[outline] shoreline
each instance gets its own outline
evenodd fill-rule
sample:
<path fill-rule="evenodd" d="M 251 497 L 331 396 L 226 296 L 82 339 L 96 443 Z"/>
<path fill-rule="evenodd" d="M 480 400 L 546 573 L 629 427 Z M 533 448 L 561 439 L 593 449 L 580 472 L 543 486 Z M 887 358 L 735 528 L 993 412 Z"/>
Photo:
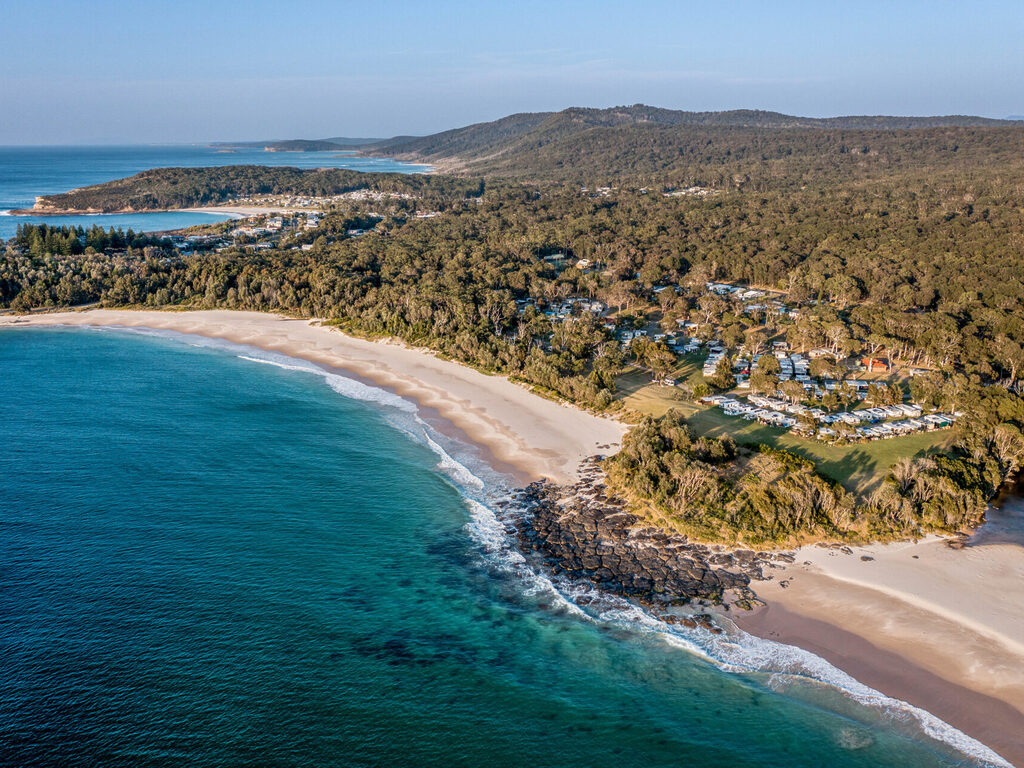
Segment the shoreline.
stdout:
<path fill-rule="evenodd" d="M 878 646 L 851 629 L 797 612 L 794 606 L 780 602 L 772 602 L 746 617 L 730 617 L 742 630 L 754 636 L 803 649 L 823 659 L 862 684 L 927 712 L 989 748 L 1012 765 L 1022 765 L 1022 748 L 1018 737 L 1024 718 L 1020 711 L 1004 700 L 960 685 L 908 659 L 907 654 Z"/>
<path fill-rule="evenodd" d="M 242 344 L 298 358 L 368 380 L 418 404 L 420 408 L 450 424 L 493 459 L 498 471 L 518 470 L 520 478 L 533 480 L 546 479 L 563 485 L 576 479 L 579 465 L 585 458 L 617 447 L 627 427 L 619 422 L 541 397 L 502 376 L 490 376 L 460 364 L 439 358 L 431 353 L 395 343 L 362 340 L 309 321 L 262 313 L 221 310 L 177 312 L 138 310 L 89 310 L 35 315 L 27 317 L 1 316 L 0 327 L 80 326 L 146 328 L 191 334 Z"/>
<path fill-rule="evenodd" d="M 57 209 L 53 210 L 35 209 L 11 209 L 4 212 L 8 215 L 19 216 L 55 217 L 64 216 L 91 216 L 169 213 L 194 213 L 227 214 L 237 218 L 245 218 L 277 212 L 296 212 L 319 211 L 319 208 L 303 208 L 284 206 L 246 206 L 214 205 L 216 206 L 177 208 L 151 209 L 124 209 L 113 211 L 106 211 L 91 209 Z"/>
<path fill-rule="evenodd" d="M 773 580 L 752 585 L 766 605 L 742 616 L 730 611 L 729 618 L 744 631 L 759 637 L 801 647 L 825 659 L 864 684 L 930 712 L 988 746 L 1015 765 L 1024 765 L 1024 620 L 1024 547 L 992 535 L 1000 526 L 998 519 L 984 525 L 963 548 L 951 548 L 945 540 L 934 536 L 918 541 L 840 549 L 811 546 L 796 550 L 794 562 L 776 571 Z"/>
<path fill-rule="evenodd" d="M 180 212 L 222 214 L 230 215 L 236 218 L 247 218 L 274 213 L 288 213 L 321 212 L 319 207 L 302 208 L 293 206 L 246 206 L 216 205 L 204 207 L 194 207 L 179 209 L 171 209 L 163 212 Z"/>
<path fill-rule="evenodd" d="M 937 537 L 915 544 L 863 547 L 848 555 L 838 550 L 809 547 L 797 551 L 793 565 L 773 566 L 774 579 L 751 584 L 768 606 L 751 612 L 730 611 L 725 615 L 747 633 L 809 650 L 872 688 L 926 710 L 1015 763 L 1024 766 L 1024 744 L 1015 734 L 1024 733 L 1024 631 L 1015 635 L 1018 620 L 1024 629 L 1024 547 L 1003 542 L 984 543 L 985 525 L 975 545 L 955 552 Z M 626 431 L 623 424 L 545 399 L 500 376 L 491 376 L 400 344 L 365 341 L 307 321 L 260 313 L 220 310 L 188 312 L 117 310 L 91 310 L 20 317 L 0 316 L 0 327 L 57 326 L 98 326 L 167 330 L 229 341 L 299 358 L 377 385 L 416 402 L 432 427 L 474 444 L 496 470 L 523 480 L 547 479 L 564 486 L 578 480 L 581 461 L 596 453 L 610 453 Z M 1002 599 L 977 600 L 1002 588 Z"/>

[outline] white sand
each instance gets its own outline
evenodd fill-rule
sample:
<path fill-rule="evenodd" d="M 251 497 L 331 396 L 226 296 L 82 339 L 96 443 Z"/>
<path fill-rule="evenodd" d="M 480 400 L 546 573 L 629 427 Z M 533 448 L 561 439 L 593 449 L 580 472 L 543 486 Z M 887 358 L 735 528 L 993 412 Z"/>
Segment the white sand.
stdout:
<path fill-rule="evenodd" d="M 1024 548 L 1013 544 L 974 545 L 955 551 L 941 537 L 930 537 L 917 543 L 901 543 L 855 548 L 852 554 L 816 547 L 803 548 L 797 552 L 794 580 L 800 570 L 812 570 L 833 579 L 873 590 L 906 603 L 946 621 L 962 625 L 1002 646 L 1007 653 L 1015 654 L 1024 659 Z M 862 556 L 875 559 L 863 561 Z"/>
<path fill-rule="evenodd" d="M 574 478 L 580 461 L 590 455 L 614 453 L 626 428 L 615 420 L 595 416 L 579 409 L 544 399 L 503 377 L 486 375 L 456 363 L 442 360 L 428 352 L 398 344 L 364 341 L 308 321 L 255 312 L 210 311 L 180 312 L 91 310 L 83 312 L 52 313 L 20 318 L 0 316 L 0 327 L 16 324 L 39 326 L 62 325 L 122 326 L 172 330 L 254 346 L 352 372 L 416 401 L 420 406 L 433 409 L 496 459 L 521 471 L 525 476 L 567 482 Z"/>
<path fill-rule="evenodd" d="M 186 212 L 209 213 L 219 213 L 231 215 L 238 218 L 247 218 L 275 213 L 312 212 L 318 212 L 320 208 L 303 208 L 287 206 L 267 205 L 265 206 L 214 206 L 179 209 Z"/>
<path fill-rule="evenodd" d="M 740 625 L 757 634 L 807 648 L 877 689 L 925 708 L 993 747 L 1006 757 L 1024 765 L 1024 546 L 998 538 L 987 542 L 983 533 L 964 549 L 953 549 L 937 536 L 918 542 L 854 548 L 851 553 L 809 546 L 797 551 L 795 564 L 775 573 L 774 581 L 752 585 L 769 607 L 750 617 L 737 617 Z M 986 698 L 958 694 L 960 688 Z M 852 634 L 864 642 L 850 642 Z M 893 664 L 894 656 L 906 662 Z"/>

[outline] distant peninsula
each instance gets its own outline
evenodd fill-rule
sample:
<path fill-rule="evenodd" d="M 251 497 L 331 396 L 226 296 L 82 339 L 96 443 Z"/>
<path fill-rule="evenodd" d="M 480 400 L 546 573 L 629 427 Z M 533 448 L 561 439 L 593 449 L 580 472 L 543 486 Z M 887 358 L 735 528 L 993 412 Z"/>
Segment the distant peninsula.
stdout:
<path fill-rule="evenodd" d="M 363 190 L 392 193 L 417 193 L 424 188 L 423 174 L 365 173 L 343 169 L 306 169 L 244 165 L 198 168 L 169 168 L 153 169 L 125 178 L 72 190 L 66 193 L 38 196 L 33 208 L 10 211 L 17 215 L 53 215 L 155 212 L 221 204 L 243 197 L 256 195 L 279 194 L 317 197 L 332 196 Z M 467 180 L 453 178 L 433 184 L 446 188 L 472 191 L 479 186 Z"/>
<path fill-rule="evenodd" d="M 268 152 L 350 152 L 362 147 L 376 144 L 384 140 L 377 138 L 360 138 L 334 137 L 323 139 L 306 139 L 272 140 L 252 142 L 214 142 L 210 146 L 219 150 L 232 149 L 245 149 L 260 148 Z"/>

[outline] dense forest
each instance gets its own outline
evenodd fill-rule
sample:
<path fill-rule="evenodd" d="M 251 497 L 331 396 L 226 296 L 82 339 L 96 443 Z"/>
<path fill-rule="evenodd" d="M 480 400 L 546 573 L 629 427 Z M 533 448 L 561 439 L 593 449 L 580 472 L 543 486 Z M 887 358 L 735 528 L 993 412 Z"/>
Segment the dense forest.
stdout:
<path fill-rule="evenodd" d="M 702 113 L 682 112 L 638 105 L 600 110 L 574 108 L 555 113 L 521 114 L 419 138 L 389 140 L 363 149 L 363 153 L 438 164 L 453 172 L 535 180 L 570 180 L 596 184 L 618 182 L 676 183 L 727 186 L 734 184 L 762 189 L 785 182 L 798 188 L 810 180 L 866 178 L 900 169 L 938 168 L 968 170 L 973 162 L 989 166 L 999 155 L 1008 159 L 1020 151 L 1024 129 L 1023 122 L 958 116 L 928 118 L 850 117 L 815 119 L 748 110 Z"/>
<path fill-rule="evenodd" d="M 644 307 L 655 284 L 677 283 L 694 291 L 660 295 L 659 308 L 669 320 L 705 310 L 725 325 L 727 339 L 748 329 L 752 321 L 724 302 L 699 295 L 706 279 L 731 279 L 786 289 L 794 299 L 828 299 L 779 329 L 802 346 L 840 346 L 848 353 L 886 348 L 887 354 L 908 354 L 979 377 L 980 381 L 1014 384 L 1024 370 L 1024 320 L 1018 311 L 1024 290 L 1024 219 L 1013 180 L 993 174 L 970 181 L 923 180 L 913 191 L 894 181 L 865 189 L 854 184 L 840 191 L 755 194 L 732 192 L 703 198 L 663 196 L 631 189 L 596 197 L 562 186 L 547 188 L 489 182 L 480 198 L 465 198 L 465 182 L 429 177 L 402 177 L 395 181 L 434 187 L 443 216 L 419 220 L 409 213 L 421 202 L 398 200 L 368 238 L 322 240 L 312 252 L 268 252 L 257 257 L 240 250 L 180 262 L 190 281 L 212 279 L 224 288 L 209 295 L 239 308 L 285 310 L 341 319 L 372 331 L 414 336 L 423 343 L 450 346 L 459 332 L 470 334 L 485 366 L 519 329 L 512 300 L 583 295 L 598 298 L 626 312 Z M 132 296 L 152 293 L 140 276 L 151 272 L 139 249 L 112 258 L 101 255 L 41 268 L 43 254 L 63 255 L 65 245 L 10 251 L 0 265 L 0 303 L 22 307 L 60 304 L 55 285 L 65 276 L 86 286 L 89 300 L 119 301 L 94 277 L 98 269 L 140 281 Z M 593 260 L 596 269 L 554 271 L 541 257 L 556 250 Z M 172 303 L 195 302 L 197 292 L 176 270 L 165 287 Z M 254 294 L 238 288 L 243 275 L 246 283 L 272 281 L 281 289 Z M 496 311 L 504 322 L 480 323 L 481 316 Z M 540 330 L 527 341 L 539 344 L 547 337 Z"/>
<path fill-rule="evenodd" d="M 859 116 L 827 118 L 807 118 L 760 110 L 736 110 L 712 112 L 694 112 L 665 109 L 638 104 L 604 109 L 570 108 L 559 112 L 519 113 L 489 122 L 475 124 L 423 137 L 400 137 L 379 141 L 363 147 L 364 152 L 404 158 L 437 159 L 457 157 L 468 160 L 506 152 L 516 144 L 541 146 L 556 138 L 579 135 L 592 128 L 628 126 L 689 126 L 695 128 L 741 128 L 775 132 L 781 129 L 832 129 L 848 131 L 902 131 L 925 128 L 1022 126 L 1021 122 L 958 115 L 933 117 Z"/>

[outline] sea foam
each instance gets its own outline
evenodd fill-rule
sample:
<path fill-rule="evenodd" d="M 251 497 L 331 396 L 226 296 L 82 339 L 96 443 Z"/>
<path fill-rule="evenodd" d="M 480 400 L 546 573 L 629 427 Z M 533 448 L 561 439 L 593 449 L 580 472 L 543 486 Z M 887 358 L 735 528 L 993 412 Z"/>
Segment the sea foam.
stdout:
<path fill-rule="evenodd" d="M 472 454 L 472 449 L 435 431 L 419 416 L 417 404 L 383 388 L 370 385 L 303 360 L 231 342 L 176 332 L 148 329 L 124 329 L 145 335 L 174 339 L 198 347 L 220 349 L 246 361 L 319 376 L 339 395 L 381 407 L 388 423 L 438 455 L 437 468 L 463 496 L 470 517 L 464 528 L 479 550 L 481 561 L 496 573 L 515 582 L 520 593 L 584 621 L 602 624 L 627 632 L 652 635 L 669 646 L 702 658 L 724 672 L 742 675 L 767 675 L 769 688 L 790 682 L 826 685 L 862 705 L 878 710 L 893 723 L 913 726 L 935 741 L 948 745 L 983 766 L 1010 768 L 1014 767 L 988 747 L 926 711 L 864 685 L 824 659 L 804 649 L 753 636 L 730 624 L 722 635 L 701 627 L 690 628 L 666 623 L 634 603 L 601 590 L 589 583 L 556 577 L 532 566 L 518 547 L 511 524 L 515 509 L 500 514 L 494 510 L 510 497 L 509 481 Z"/>

